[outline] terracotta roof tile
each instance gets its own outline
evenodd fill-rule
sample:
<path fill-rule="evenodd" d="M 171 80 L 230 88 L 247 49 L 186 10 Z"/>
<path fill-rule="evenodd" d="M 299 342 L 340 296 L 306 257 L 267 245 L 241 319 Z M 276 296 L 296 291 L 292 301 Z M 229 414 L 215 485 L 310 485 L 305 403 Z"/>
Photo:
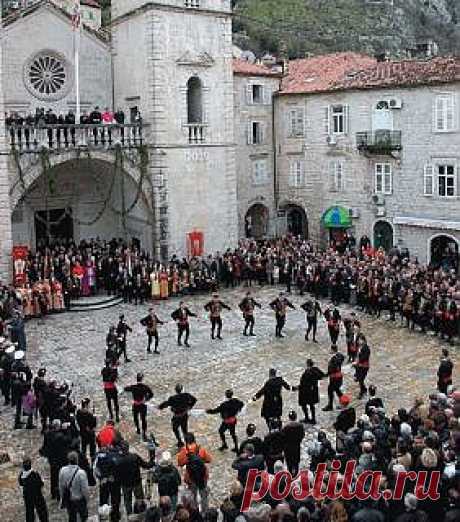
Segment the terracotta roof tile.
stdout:
<path fill-rule="evenodd" d="M 81 4 L 96 8 L 101 8 L 101 7 L 98 1 L 96 0 L 81 0 Z"/>
<path fill-rule="evenodd" d="M 280 73 L 273 70 L 263 65 L 259 64 L 253 64 L 245 60 L 234 58 L 233 61 L 233 70 L 234 74 L 244 75 L 251 76 L 274 76 L 272 77 L 280 76 Z"/>
<path fill-rule="evenodd" d="M 371 57 L 354 53 L 339 53 L 329 55 L 319 56 L 308 59 L 295 60 L 290 62 L 288 75 L 283 79 L 280 94 L 327 92 L 352 89 L 367 89 L 397 86 L 411 86 L 427 84 L 444 83 L 460 80 L 460 58 L 448 57 L 438 57 L 428 60 L 412 60 L 380 62 Z"/>
<path fill-rule="evenodd" d="M 373 67 L 362 71 L 351 77 L 344 77 L 333 86 L 337 89 L 368 89 L 378 87 L 407 86 L 412 86 L 460 81 L 460 57 L 437 57 L 427 60 L 407 60 L 395 62 L 379 62 Z"/>

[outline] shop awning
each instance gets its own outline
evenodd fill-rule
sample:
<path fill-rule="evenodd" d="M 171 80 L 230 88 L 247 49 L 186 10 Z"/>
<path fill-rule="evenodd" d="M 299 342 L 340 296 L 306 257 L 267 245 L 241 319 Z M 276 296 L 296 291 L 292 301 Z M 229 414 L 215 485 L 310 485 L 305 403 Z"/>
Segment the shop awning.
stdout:
<path fill-rule="evenodd" d="M 352 221 L 350 215 L 349 209 L 339 206 L 335 206 L 330 208 L 323 214 L 322 221 L 323 225 L 327 228 L 350 228 L 352 225 Z"/>

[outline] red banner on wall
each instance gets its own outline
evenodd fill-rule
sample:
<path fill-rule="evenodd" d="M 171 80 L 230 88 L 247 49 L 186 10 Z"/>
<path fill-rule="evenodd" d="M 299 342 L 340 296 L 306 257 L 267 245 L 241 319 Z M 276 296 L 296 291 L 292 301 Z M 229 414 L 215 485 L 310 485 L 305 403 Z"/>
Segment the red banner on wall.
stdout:
<path fill-rule="evenodd" d="M 26 274 L 25 272 L 26 262 L 29 252 L 29 247 L 22 245 L 13 246 L 12 253 L 14 272 L 14 284 L 17 286 L 21 286 L 25 284 L 26 280 Z"/>
<path fill-rule="evenodd" d="M 195 230 L 187 234 L 187 245 L 188 253 L 189 257 L 199 257 L 203 255 L 204 251 L 204 235 L 202 231 Z"/>

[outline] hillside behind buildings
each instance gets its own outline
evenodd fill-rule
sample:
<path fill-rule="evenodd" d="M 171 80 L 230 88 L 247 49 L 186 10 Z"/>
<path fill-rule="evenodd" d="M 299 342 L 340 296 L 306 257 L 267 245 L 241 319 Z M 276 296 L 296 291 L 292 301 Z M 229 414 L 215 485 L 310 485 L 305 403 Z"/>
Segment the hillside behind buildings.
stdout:
<path fill-rule="evenodd" d="M 434 40 L 438 45 L 440 54 L 460 54 L 460 0 L 234 0 L 235 14 L 234 26 L 235 36 L 235 43 L 246 49 L 250 49 L 258 55 L 267 51 L 276 54 L 283 51 L 293 58 L 338 51 L 357 51 L 373 55 L 386 52 L 392 57 L 407 57 L 407 49 L 414 49 L 418 43 Z"/>

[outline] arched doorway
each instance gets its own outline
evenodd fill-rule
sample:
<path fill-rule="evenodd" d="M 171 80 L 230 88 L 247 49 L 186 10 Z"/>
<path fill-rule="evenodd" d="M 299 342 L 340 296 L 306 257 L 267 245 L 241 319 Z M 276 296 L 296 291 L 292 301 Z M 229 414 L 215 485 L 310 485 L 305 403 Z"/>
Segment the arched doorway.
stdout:
<path fill-rule="evenodd" d="M 41 169 L 31 172 L 22 187 L 16 187 L 13 196 L 12 231 L 14 244 L 28 245 L 32 249 L 49 244 L 66 244 L 72 241 L 78 242 L 84 239 L 98 238 L 109 240 L 113 238 L 124 238 L 128 241 L 138 240 L 143 248 L 151 250 L 153 246 L 153 215 L 145 193 L 146 186 L 141 176 L 136 180 L 126 171 L 116 167 L 112 162 L 94 158 L 82 158 L 57 163 L 45 172 Z"/>
<path fill-rule="evenodd" d="M 382 247 L 386 253 L 393 247 L 393 228 L 391 224 L 386 221 L 377 221 L 374 226 L 374 247 L 377 249 Z"/>
<path fill-rule="evenodd" d="M 260 239 L 266 236 L 268 232 L 268 227 L 269 209 L 262 204 L 258 203 L 251 206 L 246 214 L 245 219 L 245 234 L 247 238 L 251 238 Z"/>
<path fill-rule="evenodd" d="M 430 239 L 430 264 L 436 267 L 440 267 L 449 270 L 455 270 L 457 273 L 459 269 L 459 243 L 457 239 L 450 235 L 440 234 Z"/>
<path fill-rule="evenodd" d="M 308 238 L 308 225 L 307 216 L 304 209 L 297 205 L 292 204 L 288 204 L 283 207 L 286 213 L 286 223 L 287 233 L 297 237 Z"/>

